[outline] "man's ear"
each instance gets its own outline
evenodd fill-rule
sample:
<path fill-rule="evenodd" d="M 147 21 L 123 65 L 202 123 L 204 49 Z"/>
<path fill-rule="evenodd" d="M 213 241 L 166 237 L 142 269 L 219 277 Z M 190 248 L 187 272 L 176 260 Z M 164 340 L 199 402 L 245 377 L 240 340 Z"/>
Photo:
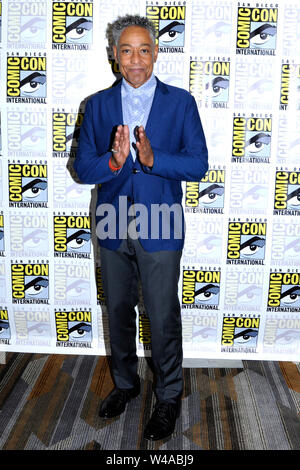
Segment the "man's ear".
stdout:
<path fill-rule="evenodd" d="M 158 61 L 157 60 L 158 54 L 158 47 L 159 47 L 157 43 L 154 48 L 154 62 Z"/>
<path fill-rule="evenodd" d="M 117 48 L 114 44 L 113 47 L 113 51 L 115 60 L 118 64 L 118 57 Z"/>

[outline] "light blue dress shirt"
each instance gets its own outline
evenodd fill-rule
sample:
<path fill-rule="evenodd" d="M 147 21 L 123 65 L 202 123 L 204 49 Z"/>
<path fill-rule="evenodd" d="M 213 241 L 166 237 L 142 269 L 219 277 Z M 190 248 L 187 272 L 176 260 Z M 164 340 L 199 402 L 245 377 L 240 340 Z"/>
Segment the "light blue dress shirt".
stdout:
<path fill-rule="evenodd" d="M 156 87 L 156 79 L 153 72 L 151 76 L 144 84 L 137 88 L 132 87 L 123 77 L 121 88 L 122 107 L 123 115 L 123 121 L 124 125 L 128 125 L 130 134 L 130 149 L 134 162 L 136 158 L 136 151 L 134 145 L 136 142 L 134 135 L 134 130 L 136 126 L 141 126 L 146 127 L 147 122 L 152 104 Z"/>

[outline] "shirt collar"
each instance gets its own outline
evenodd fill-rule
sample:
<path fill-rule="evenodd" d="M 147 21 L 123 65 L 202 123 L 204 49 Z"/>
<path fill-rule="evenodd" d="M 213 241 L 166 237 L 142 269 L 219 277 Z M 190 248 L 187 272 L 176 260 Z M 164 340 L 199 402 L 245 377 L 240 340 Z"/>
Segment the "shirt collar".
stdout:
<path fill-rule="evenodd" d="M 136 95 L 145 94 L 147 95 L 152 93 L 156 86 L 156 79 L 154 74 L 153 72 L 151 76 L 144 84 L 137 88 L 132 87 L 123 77 L 122 82 L 122 87 L 125 92 L 132 95 Z"/>

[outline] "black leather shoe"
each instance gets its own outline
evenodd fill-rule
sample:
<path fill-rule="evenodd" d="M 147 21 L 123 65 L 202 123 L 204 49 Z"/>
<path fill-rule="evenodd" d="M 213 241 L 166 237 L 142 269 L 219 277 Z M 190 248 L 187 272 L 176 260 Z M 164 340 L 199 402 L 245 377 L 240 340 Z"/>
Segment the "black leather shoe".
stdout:
<path fill-rule="evenodd" d="M 179 415 L 180 410 L 180 406 L 176 404 L 164 402 L 158 402 L 156 405 L 152 415 L 145 429 L 144 434 L 144 438 L 153 441 L 163 439 L 169 436 L 174 432 L 176 420 Z"/>
<path fill-rule="evenodd" d="M 140 383 L 138 382 L 134 387 L 129 389 L 125 389 L 115 388 L 107 397 L 102 403 L 100 408 L 99 415 L 101 418 L 108 419 L 119 416 L 125 409 L 128 402 L 132 399 L 138 396 L 140 392 Z"/>

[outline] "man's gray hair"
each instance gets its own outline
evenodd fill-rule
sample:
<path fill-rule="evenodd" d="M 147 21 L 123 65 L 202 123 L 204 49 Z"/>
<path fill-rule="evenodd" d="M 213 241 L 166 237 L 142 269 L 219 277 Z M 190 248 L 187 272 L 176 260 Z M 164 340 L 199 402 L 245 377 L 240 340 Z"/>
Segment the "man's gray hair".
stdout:
<path fill-rule="evenodd" d="M 109 41 L 110 45 L 118 46 L 119 40 L 122 33 L 124 29 L 130 26 L 138 26 L 147 29 L 150 34 L 152 40 L 154 45 L 155 45 L 156 34 L 156 30 L 154 25 L 152 21 L 146 17 L 143 17 L 139 15 L 129 15 L 130 14 L 118 18 L 112 23 L 107 25 L 106 35 Z"/>

